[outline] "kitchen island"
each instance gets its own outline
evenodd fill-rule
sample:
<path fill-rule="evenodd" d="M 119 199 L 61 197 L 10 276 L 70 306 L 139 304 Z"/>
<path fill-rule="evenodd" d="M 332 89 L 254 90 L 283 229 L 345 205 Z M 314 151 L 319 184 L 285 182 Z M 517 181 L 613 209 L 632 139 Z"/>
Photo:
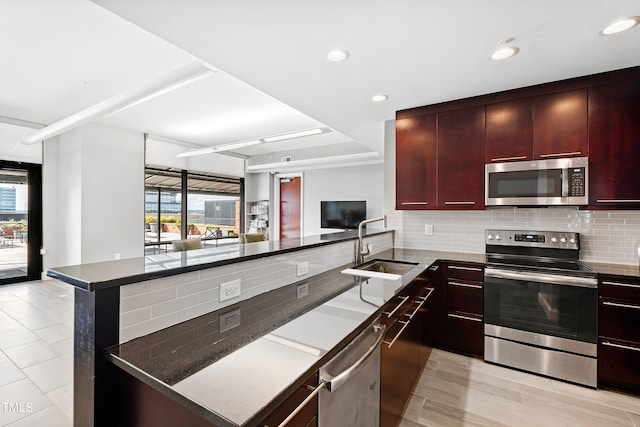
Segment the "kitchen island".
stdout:
<path fill-rule="evenodd" d="M 335 354 L 377 315 L 378 308 L 444 254 L 391 249 L 393 232 L 386 231 L 366 236 L 380 249 L 376 256 L 391 259 L 411 258 L 420 263 L 399 281 L 372 279 L 362 286 L 377 304 L 373 306 L 354 299 L 362 287 L 352 277 L 340 274 L 339 269 L 352 266 L 354 238 L 352 234 L 307 238 L 296 246 L 290 242 L 241 245 L 236 256 L 222 255 L 213 249 L 206 249 L 143 262 L 137 259 L 53 269 L 47 274 L 76 286 L 76 312 L 74 342 L 74 421 L 76 425 L 106 425 L 114 413 L 112 403 L 119 387 L 113 369 L 128 373 L 214 425 L 251 425 L 280 403 L 323 363 Z M 178 283 L 178 294 L 183 287 L 214 283 L 195 280 L 221 268 L 226 275 L 231 271 L 245 275 L 246 282 L 269 280 L 269 276 L 287 275 L 267 266 L 274 258 L 283 264 L 292 263 L 284 257 L 319 259 L 327 253 L 335 254 L 334 259 L 313 275 L 316 262 L 309 269 L 308 274 L 288 279 L 288 284 L 270 288 L 258 293 L 249 292 L 245 299 L 220 303 L 213 309 L 176 322 L 146 333 L 125 336 L 121 324 L 137 313 L 124 311 L 122 307 L 149 287 L 148 297 L 154 298 L 156 287 L 167 289 L 171 283 Z M 232 372 L 233 359 L 253 354 L 264 377 L 254 378 L 255 384 L 266 386 L 250 398 L 242 392 L 247 386 L 233 376 L 225 378 L 217 371 Z M 287 354 L 298 362 L 286 364 L 285 375 L 271 378 L 265 364 L 270 359 L 276 364 L 287 359 Z M 290 348 L 290 342 L 305 341 L 298 333 L 293 340 L 286 333 L 314 330 L 304 348 L 314 348 L 315 354 Z M 324 314 L 326 310 L 348 313 L 348 320 L 337 317 L 340 327 L 334 327 Z M 254 279 L 237 268 L 245 263 L 261 271 L 262 276 Z M 210 386 L 206 395 L 218 397 L 212 402 L 195 391 L 202 388 L 202 380 Z M 215 334 L 224 335 L 223 345 L 210 345 Z M 198 344 L 188 340 L 198 334 L 205 338 Z M 310 296 L 298 299 L 299 285 Z M 286 303 L 284 293 L 294 294 L 295 298 Z M 178 339 L 171 349 L 170 336 Z M 215 281 L 215 292 L 219 290 L 220 281 Z M 230 397 L 222 406 L 221 396 Z M 324 337 L 322 342 L 313 341 L 314 337 Z M 295 261 L 291 267 L 294 271 L 300 262 Z M 255 329 L 245 329 L 245 325 L 256 325 Z M 475 261 L 483 255 L 470 255 Z M 239 370 L 238 374 L 247 374 L 249 370 Z M 465 255 L 450 254 L 450 259 Z M 218 380 L 209 381 L 212 373 Z"/>

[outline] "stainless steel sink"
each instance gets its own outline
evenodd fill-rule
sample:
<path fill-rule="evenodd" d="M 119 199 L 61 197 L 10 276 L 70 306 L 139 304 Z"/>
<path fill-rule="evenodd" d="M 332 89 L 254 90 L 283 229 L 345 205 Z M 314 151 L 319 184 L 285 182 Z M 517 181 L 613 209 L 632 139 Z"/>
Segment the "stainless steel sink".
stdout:
<path fill-rule="evenodd" d="M 371 271 L 381 273 L 404 275 L 405 274 L 419 264 L 415 263 L 400 261 L 378 260 L 373 260 L 355 268 L 359 270 Z"/>

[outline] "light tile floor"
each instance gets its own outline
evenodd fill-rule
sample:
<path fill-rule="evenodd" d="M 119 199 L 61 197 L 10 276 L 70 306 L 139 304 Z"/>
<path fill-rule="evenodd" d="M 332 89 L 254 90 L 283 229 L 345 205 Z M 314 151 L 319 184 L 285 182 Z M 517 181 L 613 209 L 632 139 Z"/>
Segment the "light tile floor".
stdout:
<path fill-rule="evenodd" d="M 73 377 L 72 361 L 73 303 L 73 287 L 53 280 L 47 280 L 0 286 L 0 426 L 72 427 Z"/>
<path fill-rule="evenodd" d="M 400 427 L 437 426 L 620 426 L 640 427 L 640 397 L 603 390 L 594 390 L 485 363 L 481 360 L 434 349 L 405 413 Z M 0 426 L 23 427 L 71 427 L 73 397 L 72 374 L 73 287 L 51 279 L 20 284 L 0 286 Z"/>

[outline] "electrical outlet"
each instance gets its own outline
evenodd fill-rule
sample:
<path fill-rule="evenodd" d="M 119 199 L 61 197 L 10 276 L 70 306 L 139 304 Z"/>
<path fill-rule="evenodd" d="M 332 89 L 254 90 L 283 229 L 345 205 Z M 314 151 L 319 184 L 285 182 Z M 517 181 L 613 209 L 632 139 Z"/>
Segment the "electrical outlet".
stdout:
<path fill-rule="evenodd" d="M 120 260 L 121 258 L 121 257 L 120 253 L 115 253 L 114 258 L 116 260 Z"/>
<path fill-rule="evenodd" d="M 241 296 L 241 279 L 237 279 L 232 281 L 221 284 L 219 290 L 220 291 L 219 296 L 219 301 L 222 302 L 234 298 Z"/>
<path fill-rule="evenodd" d="M 236 308 L 225 313 L 219 314 L 219 332 L 222 333 L 227 331 L 240 325 L 241 323 L 241 312 L 240 308 Z"/>
<path fill-rule="evenodd" d="M 297 263 L 297 276 L 302 276 L 309 273 L 309 265 L 308 261 L 303 261 L 305 262 L 301 262 Z"/>
<path fill-rule="evenodd" d="M 308 295 L 308 283 L 304 283 L 299 285 L 298 285 L 296 289 L 297 291 L 297 299 L 303 298 L 304 297 Z"/>
<path fill-rule="evenodd" d="M 425 224 L 425 235 L 432 236 L 433 234 L 433 224 Z"/>

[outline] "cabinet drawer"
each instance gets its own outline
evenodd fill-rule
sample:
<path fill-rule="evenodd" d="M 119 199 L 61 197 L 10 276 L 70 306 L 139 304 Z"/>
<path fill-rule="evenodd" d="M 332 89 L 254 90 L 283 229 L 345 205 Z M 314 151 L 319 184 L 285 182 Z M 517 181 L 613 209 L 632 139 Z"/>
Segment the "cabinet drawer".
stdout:
<path fill-rule="evenodd" d="M 480 316 L 483 314 L 483 293 L 482 284 L 475 282 L 470 282 L 458 280 L 449 280 L 447 292 L 448 296 L 447 303 L 448 312 L 458 312 L 474 314 Z"/>
<path fill-rule="evenodd" d="M 484 278 L 483 275 L 484 273 L 483 266 L 475 264 L 453 264 L 449 263 L 447 266 L 447 277 L 451 279 L 458 279 L 463 280 L 474 281 L 482 283 Z"/>
<path fill-rule="evenodd" d="M 474 355 L 483 355 L 484 337 L 483 321 L 481 317 L 463 313 L 447 313 L 447 346 L 451 349 Z"/>
<path fill-rule="evenodd" d="M 318 373 L 313 375 L 290 396 L 283 402 L 260 423 L 260 426 L 269 427 L 278 426 L 290 414 L 310 395 L 312 391 L 318 384 Z M 317 396 L 310 400 L 295 417 L 290 420 L 290 425 L 307 427 L 317 425 Z"/>
<path fill-rule="evenodd" d="M 616 340 L 605 339 L 601 338 L 599 342 L 598 351 L 598 387 L 609 386 L 624 389 L 638 393 L 640 392 L 640 344 Z"/>
<path fill-rule="evenodd" d="M 640 325 L 640 304 L 635 304 L 624 301 L 610 299 L 600 297 L 600 306 L 599 335 L 603 337 L 620 339 L 622 340 L 640 342 L 640 328 L 637 326 Z"/>
<path fill-rule="evenodd" d="M 640 304 L 640 280 L 636 280 L 622 279 L 615 277 L 600 276 L 599 293 L 601 297 L 606 297 L 621 300 L 626 300 L 633 303 Z"/>

